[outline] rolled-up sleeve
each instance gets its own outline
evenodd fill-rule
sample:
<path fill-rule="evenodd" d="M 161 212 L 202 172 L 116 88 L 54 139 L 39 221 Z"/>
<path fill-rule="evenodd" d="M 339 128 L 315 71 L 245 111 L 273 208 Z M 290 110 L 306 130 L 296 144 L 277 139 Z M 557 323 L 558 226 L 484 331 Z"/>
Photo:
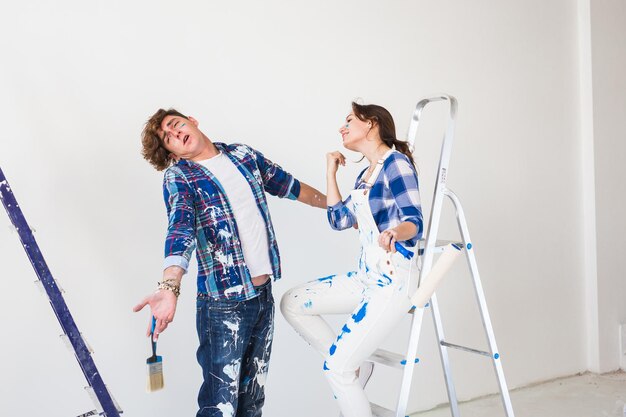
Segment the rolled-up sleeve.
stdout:
<path fill-rule="evenodd" d="M 300 192 L 300 183 L 295 177 L 285 170 L 279 165 L 266 158 L 261 152 L 249 147 L 248 148 L 255 156 L 256 162 L 261 174 L 264 190 L 270 194 L 282 198 L 287 198 L 295 201 L 299 196 Z"/>
<path fill-rule="evenodd" d="M 163 192 L 168 218 L 168 226 L 164 252 L 165 257 L 164 268 L 171 266 L 179 266 L 187 270 L 191 256 L 195 247 L 195 213 L 193 191 L 183 176 L 179 168 L 175 167 L 171 167 L 165 172 L 163 186 Z"/>
<path fill-rule="evenodd" d="M 348 197 L 345 201 L 336 203 L 336 204 L 327 208 L 328 221 L 332 229 L 337 230 L 343 230 L 353 226 L 356 222 L 356 218 L 352 210 L 351 197 Z"/>
<path fill-rule="evenodd" d="M 417 228 L 417 239 L 420 239 L 423 231 L 423 219 L 419 191 L 418 178 L 414 168 L 406 157 L 398 157 L 390 161 L 385 167 L 385 180 L 389 187 L 394 201 L 399 213 L 400 221 L 403 222 L 407 221 L 415 224 Z"/>

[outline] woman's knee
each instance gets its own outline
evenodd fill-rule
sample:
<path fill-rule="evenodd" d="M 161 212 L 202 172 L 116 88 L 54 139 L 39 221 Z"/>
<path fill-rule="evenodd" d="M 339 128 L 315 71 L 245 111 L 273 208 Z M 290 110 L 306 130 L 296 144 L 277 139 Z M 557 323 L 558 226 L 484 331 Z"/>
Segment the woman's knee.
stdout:
<path fill-rule="evenodd" d="M 298 288 L 293 288 L 289 290 L 282 296 L 280 304 L 280 309 L 283 315 L 286 317 L 297 315 L 299 311 L 298 304 L 299 303 Z"/>
<path fill-rule="evenodd" d="M 327 357 L 323 364 L 324 375 L 331 383 L 331 385 L 345 385 L 354 383 L 355 379 L 357 378 L 356 374 L 356 370 L 349 370 L 345 369 L 345 364 L 341 363 L 341 361 L 335 360 L 331 357 Z"/>

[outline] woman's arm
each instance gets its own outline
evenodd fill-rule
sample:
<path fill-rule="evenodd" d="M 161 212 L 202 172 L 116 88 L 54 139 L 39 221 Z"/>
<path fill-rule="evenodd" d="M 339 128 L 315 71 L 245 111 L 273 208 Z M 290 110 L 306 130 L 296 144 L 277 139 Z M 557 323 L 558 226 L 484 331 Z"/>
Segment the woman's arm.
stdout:
<path fill-rule="evenodd" d="M 335 152 L 326 153 L 327 167 L 327 206 L 333 206 L 342 201 L 342 198 L 337 184 L 336 175 L 339 165 L 345 166 L 345 156 L 336 150 Z"/>
<path fill-rule="evenodd" d="M 406 157 L 401 154 L 397 154 L 385 162 L 384 172 L 385 182 L 388 186 L 396 207 L 398 210 L 400 223 L 394 227 L 382 232 L 379 238 L 379 242 L 380 246 L 387 250 L 395 251 L 395 243 L 410 240 L 416 237 L 419 239 L 423 230 L 422 216 L 417 175 L 414 167 Z"/>
<path fill-rule="evenodd" d="M 413 222 L 405 221 L 392 228 L 386 230 L 380 233 L 378 241 L 380 246 L 385 250 L 395 252 L 395 243 L 398 241 L 403 241 L 411 239 L 417 235 L 417 226 Z"/>
<path fill-rule="evenodd" d="M 327 199 L 328 211 L 327 209 L 329 223 L 334 230 L 343 230 L 350 227 L 356 227 L 356 220 L 353 214 L 350 210 L 350 196 L 343 202 L 337 183 L 336 175 L 339 165 L 345 166 L 345 158 L 339 151 L 327 153 Z"/>

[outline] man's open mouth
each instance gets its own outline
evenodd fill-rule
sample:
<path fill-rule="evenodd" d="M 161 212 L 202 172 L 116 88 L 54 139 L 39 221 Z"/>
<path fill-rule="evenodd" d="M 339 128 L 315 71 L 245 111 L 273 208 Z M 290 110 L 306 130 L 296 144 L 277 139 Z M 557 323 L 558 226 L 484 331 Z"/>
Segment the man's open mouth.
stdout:
<path fill-rule="evenodd" d="M 183 139 L 183 145 L 185 145 L 189 138 L 189 135 L 186 135 Z"/>

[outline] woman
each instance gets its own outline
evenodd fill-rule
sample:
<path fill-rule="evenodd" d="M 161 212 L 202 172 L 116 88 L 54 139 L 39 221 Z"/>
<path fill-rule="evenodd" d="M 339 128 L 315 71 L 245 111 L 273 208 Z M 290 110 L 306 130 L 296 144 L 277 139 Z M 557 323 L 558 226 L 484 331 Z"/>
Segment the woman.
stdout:
<path fill-rule="evenodd" d="M 295 330 L 325 358 L 324 370 L 344 417 L 362 417 L 371 416 L 370 406 L 358 377 L 358 369 L 382 342 L 392 328 L 409 310 L 409 261 L 396 251 L 396 242 L 410 250 L 421 236 L 423 227 L 417 176 L 408 143 L 396 139 L 393 118 L 387 110 L 377 105 L 362 105 L 352 102 L 352 111 L 339 131 L 345 148 L 359 152 L 370 162 L 369 167 L 361 172 L 349 197 L 343 202 L 337 184 L 336 175 L 339 165 L 345 166 L 345 157 L 339 152 L 327 153 L 327 188 L 328 218 L 332 228 L 338 230 L 357 227 L 359 231 L 361 253 L 357 270 L 316 280 L 297 287 L 286 293 L 281 302 L 281 309 L 285 317 Z M 320 316 L 321 314 L 352 313 L 340 332 L 337 336 Z M 370 367 L 369 371 L 361 370 L 362 381 L 371 373 L 371 364 L 366 362 Z"/>

